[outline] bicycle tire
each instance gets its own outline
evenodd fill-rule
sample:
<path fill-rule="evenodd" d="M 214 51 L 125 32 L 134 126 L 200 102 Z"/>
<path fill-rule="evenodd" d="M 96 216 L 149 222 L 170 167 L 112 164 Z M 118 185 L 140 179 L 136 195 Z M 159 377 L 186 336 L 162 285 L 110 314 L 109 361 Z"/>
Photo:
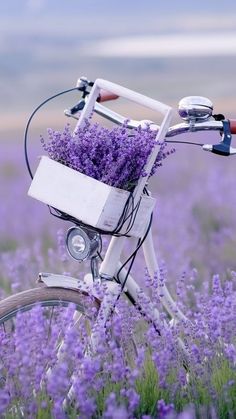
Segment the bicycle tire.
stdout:
<path fill-rule="evenodd" d="M 43 286 L 36 288 L 30 289 L 10 296 L 0 302 L 0 325 L 20 312 L 27 311 L 34 307 L 38 305 L 48 306 L 59 305 L 63 306 L 67 306 L 71 303 L 75 304 L 78 310 L 82 313 L 86 315 L 84 301 L 88 294 L 80 291 L 56 287 L 47 287 Z M 94 299 L 94 304 L 98 310 L 99 307 L 99 300 Z"/>

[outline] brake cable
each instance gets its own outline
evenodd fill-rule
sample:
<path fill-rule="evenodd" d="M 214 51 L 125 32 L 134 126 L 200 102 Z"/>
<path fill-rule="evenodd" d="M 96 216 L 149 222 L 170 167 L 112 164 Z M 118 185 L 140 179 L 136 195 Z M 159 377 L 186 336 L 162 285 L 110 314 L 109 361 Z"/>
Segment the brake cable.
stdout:
<path fill-rule="evenodd" d="M 71 88 L 60 92 L 48 98 L 39 104 L 34 110 L 30 116 L 27 122 L 24 134 L 24 153 L 26 165 L 29 173 L 32 179 L 33 179 L 33 176 L 29 161 L 28 152 L 28 143 L 27 145 L 28 137 L 28 133 L 31 122 L 34 116 L 38 110 L 42 107 L 48 102 L 53 99 L 64 94 L 74 91 L 80 91 L 82 90 L 78 87 L 74 87 L 76 88 Z"/>

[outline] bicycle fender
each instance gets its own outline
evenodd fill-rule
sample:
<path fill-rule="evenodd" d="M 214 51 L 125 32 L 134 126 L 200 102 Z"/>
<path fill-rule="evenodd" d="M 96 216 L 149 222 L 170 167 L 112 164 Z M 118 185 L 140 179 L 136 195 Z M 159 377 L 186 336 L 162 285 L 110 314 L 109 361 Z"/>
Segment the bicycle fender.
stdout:
<path fill-rule="evenodd" d="M 69 276 L 60 274 L 48 273 L 40 273 L 39 276 L 38 282 L 43 283 L 48 287 L 56 287 L 68 289 L 74 289 L 72 290 L 83 292 L 93 296 L 97 299 L 101 300 L 101 296 L 99 293 L 98 287 L 94 284 L 93 279 L 91 273 L 84 276 L 83 280 Z M 109 295 L 117 296 L 120 291 L 120 286 L 114 282 L 110 281 L 106 281 L 106 288 Z"/>

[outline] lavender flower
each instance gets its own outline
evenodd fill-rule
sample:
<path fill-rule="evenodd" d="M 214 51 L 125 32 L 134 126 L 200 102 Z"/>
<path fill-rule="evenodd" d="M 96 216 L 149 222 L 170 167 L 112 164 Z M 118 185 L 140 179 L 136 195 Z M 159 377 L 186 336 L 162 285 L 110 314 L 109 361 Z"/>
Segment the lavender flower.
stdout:
<path fill-rule="evenodd" d="M 0 327 L 0 417 L 71 417 L 142 418 L 148 419 L 159 418 L 161 411 L 168 418 L 235 417 L 236 376 L 235 372 L 236 354 L 235 334 L 236 326 L 236 265 L 235 261 L 236 235 L 235 209 L 236 205 L 235 180 L 235 164 L 207 158 L 200 163 L 208 169 L 199 172 L 198 164 L 189 166 L 189 154 L 182 159 L 179 151 L 178 158 L 169 160 L 159 173 L 158 180 L 153 189 L 159 196 L 156 217 L 157 223 L 153 223 L 155 241 L 157 236 L 161 257 L 165 262 L 161 267 L 161 275 L 150 279 L 144 271 L 142 258 L 137 258 L 133 274 L 142 286 L 147 286 L 149 295 L 160 312 L 159 336 L 152 326 L 148 324 L 138 311 L 121 298 L 116 311 L 105 329 L 97 325 L 98 345 L 96 353 L 85 353 L 89 339 L 86 321 L 79 322 L 78 331 L 70 328 L 74 307 L 70 307 L 66 314 L 56 309 L 50 336 L 48 330 L 49 318 L 44 310 L 38 307 L 33 311 L 18 316 L 14 333 L 8 328 Z M 75 277 L 78 273 L 78 265 L 66 257 L 63 239 L 62 224 L 50 217 L 42 205 L 26 198 L 28 185 L 20 155 L 20 146 L 7 142 L 2 144 L 0 156 L 1 181 L 0 232 L 1 299 L 11 292 L 34 287 L 38 271 L 69 272 Z M 167 285 L 177 297 L 178 303 L 191 322 L 166 327 L 163 320 L 168 320 L 162 308 L 162 284 Z M 105 163 L 108 156 L 123 162 L 112 137 L 104 155 L 102 148 L 94 147 L 93 159 L 101 158 Z M 184 369 L 183 357 L 176 344 L 177 336 L 185 336 L 184 342 L 189 351 L 190 363 Z M 63 402 L 70 385 L 74 383 L 75 399 L 68 412 L 64 411 Z M 61 360 L 57 358 L 57 336 L 63 336 L 65 344 Z M 150 311 L 150 300 L 141 293 L 139 297 L 146 309 Z M 91 136 L 88 132 L 82 147 L 89 152 Z M 102 298 L 105 291 L 96 285 L 98 295 Z M 46 370 L 52 366 L 52 375 L 48 377 Z M 33 154 L 35 158 L 39 153 L 34 144 Z M 83 268 L 79 267 L 79 278 L 83 278 Z M 90 169 L 90 156 L 85 166 Z M 75 161 L 79 161 L 80 155 L 75 155 Z M 91 318 L 97 315 L 91 310 Z M 56 232 L 59 228 L 58 245 Z M 173 403 L 174 411 L 168 409 Z M 92 306 L 88 300 L 85 306 Z M 127 134 L 121 132 L 122 139 Z"/>
<path fill-rule="evenodd" d="M 144 167 L 151 152 L 156 142 L 156 133 L 150 130 L 150 128 L 143 129 L 139 127 L 130 131 L 127 127 L 127 123 L 120 127 L 110 130 L 97 124 L 99 123 L 92 124 L 88 119 L 83 128 L 78 128 L 76 132 L 72 133 L 68 125 L 64 129 L 62 133 L 48 129 L 48 140 L 46 143 L 42 137 L 41 139 L 44 149 L 51 158 L 85 174 L 109 185 L 124 189 L 131 190 L 135 185 L 140 177 L 145 176 Z M 155 173 L 157 167 L 161 165 L 162 160 L 172 151 L 165 152 L 166 142 L 160 146 L 160 151 L 152 169 L 151 176 Z"/>

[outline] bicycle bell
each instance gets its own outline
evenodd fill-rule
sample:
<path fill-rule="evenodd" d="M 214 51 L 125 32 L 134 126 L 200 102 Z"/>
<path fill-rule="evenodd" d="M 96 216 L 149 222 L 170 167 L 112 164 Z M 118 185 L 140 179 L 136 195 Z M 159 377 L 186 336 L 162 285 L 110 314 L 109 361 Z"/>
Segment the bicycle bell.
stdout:
<path fill-rule="evenodd" d="M 67 231 L 66 243 L 67 249 L 70 255 L 75 259 L 79 261 L 83 261 L 87 259 L 90 259 L 95 256 L 96 252 L 100 250 L 101 244 L 101 238 L 99 234 L 94 231 L 88 229 L 84 227 L 83 228 L 79 227 L 72 227 Z"/>
<path fill-rule="evenodd" d="M 213 109 L 213 105 L 211 101 L 207 98 L 199 96 L 189 96 L 182 99 L 181 99 L 179 103 L 178 110 L 180 117 L 185 120 L 191 122 L 202 120 L 206 120 L 212 116 Z"/>

